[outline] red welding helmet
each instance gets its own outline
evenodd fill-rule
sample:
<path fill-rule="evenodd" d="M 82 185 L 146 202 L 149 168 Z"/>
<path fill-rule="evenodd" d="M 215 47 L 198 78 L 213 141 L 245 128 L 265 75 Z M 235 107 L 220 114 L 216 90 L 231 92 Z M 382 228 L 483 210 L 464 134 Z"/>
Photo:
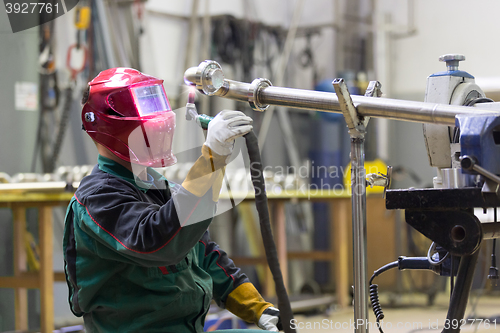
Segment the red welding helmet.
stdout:
<path fill-rule="evenodd" d="M 82 110 L 82 117 L 83 127 L 90 137 L 107 148 L 119 158 L 132 163 L 154 167 L 165 167 L 175 164 L 176 160 L 171 151 L 172 142 L 175 125 L 175 114 L 171 109 L 163 87 L 163 80 L 144 74 L 134 69 L 128 68 L 112 68 L 102 72 L 88 84 L 89 88 L 88 95 Z"/>

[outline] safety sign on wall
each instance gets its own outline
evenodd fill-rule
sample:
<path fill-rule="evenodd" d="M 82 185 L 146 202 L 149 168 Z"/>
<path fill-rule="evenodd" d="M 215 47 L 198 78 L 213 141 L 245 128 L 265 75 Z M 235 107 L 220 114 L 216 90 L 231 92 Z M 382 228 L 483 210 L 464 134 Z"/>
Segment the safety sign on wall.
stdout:
<path fill-rule="evenodd" d="M 15 110 L 34 111 L 38 111 L 38 84 L 31 82 L 15 82 Z"/>

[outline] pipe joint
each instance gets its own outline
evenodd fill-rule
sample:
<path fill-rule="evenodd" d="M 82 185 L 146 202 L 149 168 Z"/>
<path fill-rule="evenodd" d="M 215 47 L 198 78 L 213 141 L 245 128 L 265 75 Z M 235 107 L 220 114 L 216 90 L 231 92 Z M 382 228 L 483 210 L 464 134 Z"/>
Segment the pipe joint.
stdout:
<path fill-rule="evenodd" d="M 250 106 L 253 110 L 262 112 L 266 110 L 269 106 L 269 104 L 264 104 L 260 103 L 259 98 L 259 94 L 262 89 L 272 86 L 272 83 L 268 79 L 262 78 L 258 78 L 253 80 L 250 85 L 248 91 L 248 101 Z"/>
<path fill-rule="evenodd" d="M 205 60 L 197 67 L 192 67 L 186 70 L 184 74 L 184 80 L 187 85 L 195 86 L 198 90 L 206 95 L 211 96 L 216 94 L 219 89 L 223 86 L 224 82 L 224 75 L 220 64 L 215 61 L 209 60 Z"/>

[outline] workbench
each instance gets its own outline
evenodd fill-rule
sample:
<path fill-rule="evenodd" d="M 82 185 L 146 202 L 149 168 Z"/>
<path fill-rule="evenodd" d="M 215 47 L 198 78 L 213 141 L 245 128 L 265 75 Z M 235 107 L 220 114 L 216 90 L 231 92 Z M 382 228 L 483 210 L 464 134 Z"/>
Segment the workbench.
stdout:
<path fill-rule="evenodd" d="M 0 208 L 11 208 L 13 215 L 14 277 L 0 276 L 0 288 L 15 288 L 15 330 L 28 330 L 27 289 L 40 289 L 41 305 L 41 332 L 53 332 L 54 325 L 53 285 L 55 281 L 65 281 L 64 272 L 53 272 L 53 227 L 52 208 L 59 206 L 67 206 L 73 194 L 72 190 L 68 191 L 66 183 L 61 182 L 41 183 L 0 184 Z M 352 280 L 351 200 L 348 191 L 317 191 L 313 192 L 287 191 L 280 194 L 268 193 L 269 205 L 273 213 L 274 233 L 281 267 L 285 281 L 288 281 L 288 259 L 295 259 L 325 261 L 331 262 L 332 275 L 335 281 L 337 302 L 340 307 L 350 306 L 350 287 Z M 326 251 L 288 252 L 285 225 L 285 202 L 297 202 L 301 200 L 321 201 L 330 203 L 331 248 Z M 369 268 L 382 266 L 387 257 L 370 256 L 371 252 L 381 247 L 387 252 L 388 235 L 394 235 L 394 213 L 385 212 L 385 202 L 381 195 L 367 195 L 367 222 L 369 238 L 368 250 L 369 256 Z M 25 247 L 26 215 L 26 208 L 38 208 L 40 263 L 40 271 L 28 273 Z M 254 200 L 254 193 L 231 193 L 231 197 L 223 192 L 219 200 L 239 199 L 250 202 Z M 232 257 L 236 264 L 241 265 L 250 264 L 255 265 L 267 263 L 264 257 L 252 258 Z M 272 279 L 269 278 L 265 290 L 272 290 Z M 370 242 L 371 235 L 375 235 L 376 242 Z M 72 189 L 76 189 L 79 183 L 74 183 Z"/>
<path fill-rule="evenodd" d="M 13 234 L 14 276 L 8 277 L 0 276 L 0 288 L 14 288 L 15 292 L 15 329 L 21 331 L 28 331 L 28 308 L 27 289 L 40 289 L 41 332 L 52 332 L 54 328 L 54 320 L 53 287 L 54 281 L 65 281 L 64 272 L 53 272 L 53 207 L 67 205 L 73 195 L 73 191 L 65 192 L 67 183 L 61 182 L 51 182 L 49 183 L 34 183 L 0 184 L 0 208 L 11 208 L 13 216 Z M 26 221 L 26 212 L 27 208 L 38 208 L 38 220 L 40 259 L 40 270 L 36 272 L 27 272 L 27 259 L 25 245 Z"/>

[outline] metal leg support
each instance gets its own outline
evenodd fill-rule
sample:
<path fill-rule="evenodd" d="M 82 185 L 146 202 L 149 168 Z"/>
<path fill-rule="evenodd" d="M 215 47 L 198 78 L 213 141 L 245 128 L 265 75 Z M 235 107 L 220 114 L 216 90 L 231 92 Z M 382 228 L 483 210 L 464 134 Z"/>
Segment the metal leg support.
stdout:
<path fill-rule="evenodd" d="M 355 333 L 368 333 L 368 302 L 367 257 L 366 208 L 366 172 L 364 166 L 365 156 L 364 151 L 365 133 L 365 129 L 369 119 L 364 117 L 360 117 L 353 103 L 345 83 L 343 79 L 335 79 L 333 83 L 341 109 L 348 127 L 351 140 L 351 172 L 352 206 L 353 256 L 354 284 L 354 313 Z M 371 83 L 373 95 L 375 94 L 380 85 L 376 86 L 376 82 Z"/>
<path fill-rule="evenodd" d="M 366 220 L 366 172 L 364 166 L 364 137 L 362 138 L 351 138 L 351 165 L 352 211 L 353 244 L 354 286 L 354 317 L 356 325 L 356 333 L 364 333 L 368 332 L 368 295 L 367 272 L 367 243 Z"/>
<path fill-rule="evenodd" d="M 468 301 L 470 292 L 472 285 L 474 273 L 478 257 L 480 251 L 476 250 L 474 254 L 462 256 L 460 263 L 455 286 L 451 298 L 446 321 L 445 329 L 443 329 L 442 333 L 460 333 L 461 320 L 463 319 Z"/>

